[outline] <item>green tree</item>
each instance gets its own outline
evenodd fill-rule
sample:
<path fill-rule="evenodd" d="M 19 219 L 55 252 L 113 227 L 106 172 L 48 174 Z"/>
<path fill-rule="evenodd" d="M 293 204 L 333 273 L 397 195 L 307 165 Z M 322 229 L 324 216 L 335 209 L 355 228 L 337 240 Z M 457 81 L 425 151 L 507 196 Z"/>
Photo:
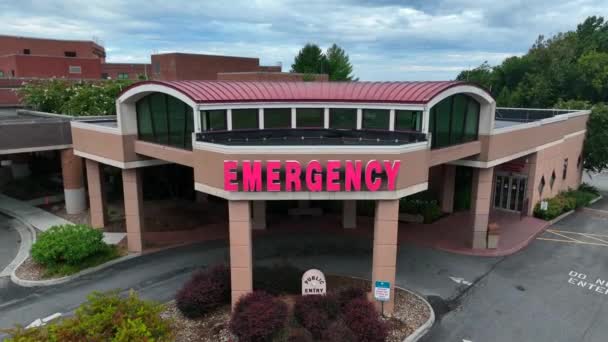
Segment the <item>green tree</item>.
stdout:
<path fill-rule="evenodd" d="M 327 67 L 327 60 L 325 56 L 319 46 L 315 44 L 307 43 L 299 52 L 295 58 L 291 68 L 291 72 L 301 73 L 308 74 L 313 74 L 326 73 Z"/>
<path fill-rule="evenodd" d="M 493 84 L 493 71 L 491 66 L 486 61 L 479 66 L 473 69 L 469 70 L 464 70 L 457 76 L 457 80 L 476 83 L 490 90 Z"/>
<path fill-rule="evenodd" d="M 343 49 L 335 44 L 333 44 L 329 49 L 328 47 L 326 54 L 325 54 L 327 62 L 327 71 L 329 75 L 329 81 L 351 81 L 355 78 L 352 74 L 353 67 L 349 60 L 349 57 Z"/>
<path fill-rule="evenodd" d="M 604 104 L 598 104 L 593 107 L 587 126 L 586 138 L 584 143 L 583 154 L 583 162 L 584 168 L 590 171 L 598 173 L 608 168 L 608 107 Z"/>

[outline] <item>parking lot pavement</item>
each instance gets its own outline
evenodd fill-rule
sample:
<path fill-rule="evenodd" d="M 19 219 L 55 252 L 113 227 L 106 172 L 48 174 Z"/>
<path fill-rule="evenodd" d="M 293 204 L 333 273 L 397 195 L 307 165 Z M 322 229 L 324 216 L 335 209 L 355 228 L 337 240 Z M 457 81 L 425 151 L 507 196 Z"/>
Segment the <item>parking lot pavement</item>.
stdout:
<path fill-rule="evenodd" d="M 0 274 L 6 266 L 10 264 L 16 255 L 19 249 L 20 241 L 20 237 L 14 225 L 21 224 L 16 221 L 6 216 L 0 214 Z"/>
<path fill-rule="evenodd" d="M 527 249 L 515 255 L 506 257 L 465 295 L 459 308 L 441 318 L 425 341 L 553 341 L 608 341 L 608 327 L 605 323 L 608 312 L 608 262 L 608 243 L 604 243 L 608 234 L 608 220 L 580 212 L 562 220 L 536 239 Z"/>

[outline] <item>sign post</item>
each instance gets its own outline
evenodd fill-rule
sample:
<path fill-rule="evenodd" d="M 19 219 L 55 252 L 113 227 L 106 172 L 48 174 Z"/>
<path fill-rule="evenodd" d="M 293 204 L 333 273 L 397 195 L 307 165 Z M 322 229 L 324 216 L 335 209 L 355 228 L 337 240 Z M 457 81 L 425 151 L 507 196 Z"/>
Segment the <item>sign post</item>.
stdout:
<path fill-rule="evenodd" d="M 374 291 L 374 297 L 376 300 L 381 302 L 381 311 L 383 318 L 384 316 L 384 311 L 383 307 L 385 302 L 390 300 L 390 282 L 382 281 L 377 281 L 375 282 Z"/>

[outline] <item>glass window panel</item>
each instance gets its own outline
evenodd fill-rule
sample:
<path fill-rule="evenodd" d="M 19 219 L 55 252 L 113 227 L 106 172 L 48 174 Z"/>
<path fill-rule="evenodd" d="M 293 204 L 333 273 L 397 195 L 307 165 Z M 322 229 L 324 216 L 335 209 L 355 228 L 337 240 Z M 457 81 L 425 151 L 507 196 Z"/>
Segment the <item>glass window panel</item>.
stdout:
<path fill-rule="evenodd" d="M 434 106 L 430 111 L 429 120 L 429 132 L 431 135 L 431 145 L 433 149 L 436 145 L 436 138 L 435 140 L 436 132 L 435 128 L 436 116 L 436 111 Z"/>
<path fill-rule="evenodd" d="M 168 127 L 167 112 L 166 95 L 162 94 L 151 94 L 150 97 L 150 106 L 156 138 L 156 142 L 162 144 L 168 144 Z"/>
<path fill-rule="evenodd" d="M 296 111 L 296 127 L 300 128 L 301 127 L 322 128 L 324 125 L 324 108 L 298 108 Z"/>
<path fill-rule="evenodd" d="M 232 130 L 243 129 L 259 129 L 258 118 L 258 109 L 232 109 Z"/>
<path fill-rule="evenodd" d="M 464 141 L 472 141 L 477 140 L 478 134 L 479 112 L 480 105 L 473 99 L 469 99 L 468 104 L 466 121 L 465 126 L 465 130 Z"/>
<path fill-rule="evenodd" d="M 418 111 L 400 110 L 395 110 L 395 130 L 410 130 L 421 131 L 421 120 L 422 112 Z"/>
<path fill-rule="evenodd" d="M 378 129 L 387 130 L 389 129 L 390 115 L 390 111 L 382 109 L 363 109 L 362 128 L 367 129 Z"/>
<path fill-rule="evenodd" d="M 330 108 L 330 128 L 345 129 L 356 129 L 357 125 L 357 109 L 347 108 Z"/>
<path fill-rule="evenodd" d="M 502 183 L 503 177 L 501 176 L 497 176 L 496 178 L 494 194 L 494 207 L 500 207 L 500 201 L 501 195 L 500 197 L 502 187 Z"/>
<path fill-rule="evenodd" d="M 138 128 L 138 139 L 146 141 L 154 141 L 154 135 L 151 116 L 149 106 L 148 98 L 143 98 L 136 103 L 137 120 Z"/>
<path fill-rule="evenodd" d="M 184 103 L 177 99 L 169 96 L 167 98 L 167 102 L 169 125 L 169 145 L 183 148 L 185 145 L 186 123 L 186 113 Z"/>
<path fill-rule="evenodd" d="M 192 149 L 192 135 L 194 131 L 194 120 L 193 109 L 189 106 L 185 104 L 184 105 L 186 109 L 186 126 L 185 147 L 187 149 Z"/>
<path fill-rule="evenodd" d="M 465 113 L 467 110 L 467 97 L 464 95 L 454 95 L 453 98 L 452 114 L 451 123 L 451 133 L 450 144 L 458 144 L 463 142 L 464 132 L 465 117 Z"/>
<path fill-rule="evenodd" d="M 435 107 L 435 133 L 433 138 L 435 142 L 434 146 L 438 148 L 448 146 L 450 142 L 450 118 L 452 98 L 447 98 L 438 103 Z"/>
<path fill-rule="evenodd" d="M 291 128 L 291 108 L 269 108 L 264 110 L 264 128 Z"/>
<path fill-rule="evenodd" d="M 205 111 L 201 111 L 202 117 L 206 120 L 206 124 L 207 130 L 211 131 L 222 130 L 227 130 L 226 110 L 209 110 Z"/>

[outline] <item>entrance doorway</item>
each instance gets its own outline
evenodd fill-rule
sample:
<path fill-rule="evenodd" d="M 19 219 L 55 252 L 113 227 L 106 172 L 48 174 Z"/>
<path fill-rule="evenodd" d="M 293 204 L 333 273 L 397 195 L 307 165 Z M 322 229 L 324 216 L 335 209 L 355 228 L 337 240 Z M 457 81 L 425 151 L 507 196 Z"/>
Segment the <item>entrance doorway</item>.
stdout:
<path fill-rule="evenodd" d="M 526 197 L 527 175 L 507 173 L 497 173 L 495 181 L 494 202 L 494 208 L 499 209 L 518 212 L 522 211 Z"/>

